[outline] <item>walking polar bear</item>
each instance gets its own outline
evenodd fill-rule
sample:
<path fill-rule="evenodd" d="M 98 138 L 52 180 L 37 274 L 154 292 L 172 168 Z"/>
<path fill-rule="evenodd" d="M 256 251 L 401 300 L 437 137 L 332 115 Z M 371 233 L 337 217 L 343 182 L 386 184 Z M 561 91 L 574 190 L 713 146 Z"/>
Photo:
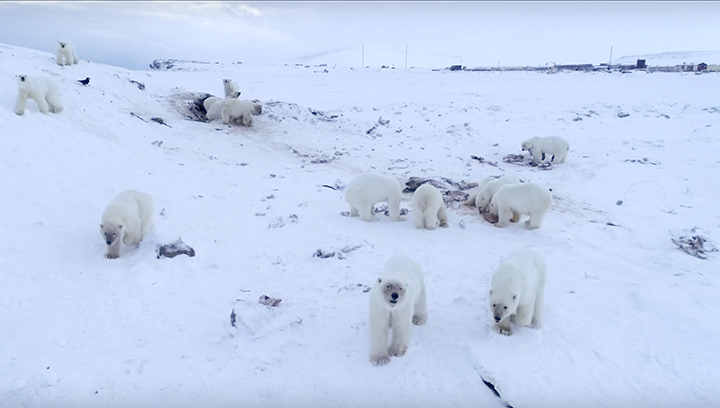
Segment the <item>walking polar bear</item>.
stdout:
<path fill-rule="evenodd" d="M 533 162 L 538 163 L 545 159 L 546 155 L 553 155 L 552 163 L 564 163 L 569 147 L 568 141 L 560 137 L 554 136 L 548 137 L 533 137 L 527 140 L 523 141 L 521 146 L 523 151 L 528 151 L 532 154 Z"/>
<path fill-rule="evenodd" d="M 370 294 L 369 317 L 370 347 L 370 362 L 376 366 L 388 364 L 391 356 L 402 357 L 406 352 L 409 342 L 412 324 L 419 325 L 426 323 L 428 317 L 427 308 L 426 292 L 423 273 L 420 265 L 407 256 L 395 256 L 387 262 L 381 275 L 377 278 Z M 389 330 L 392 330 L 392 339 L 388 349 Z"/>
<path fill-rule="evenodd" d="M 112 200 L 103 213 L 100 228 L 100 233 L 107 245 L 106 258 L 112 259 L 119 258 L 121 241 L 128 246 L 138 246 L 147 233 L 153 226 L 152 218 L 154 209 L 153 199 L 149 194 L 133 190 L 128 190 L 121 193 Z"/>
<path fill-rule="evenodd" d="M 431 185 L 426 183 L 417 188 L 412 199 L 412 209 L 414 213 L 415 224 L 417 228 L 426 228 L 432 230 L 438 225 L 442 227 L 448 227 L 448 218 L 444 201 L 442 195 L 438 189 Z"/>
<path fill-rule="evenodd" d="M 254 103 L 250 101 L 229 98 L 224 101 L 220 111 L 223 124 L 238 123 L 250 128 L 253 124 L 253 115 L 256 109 Z"/>
<path fill-rule="evenodd" d="M 495 179 L 493 178 L 486 182 L 484 181 L 481 183 L 482 187 L 474 197 L 471 195 L 465 204 L 470 205 L 474 205 L 478 208 L 480 212 L 486 212 L 492 198 L 501 186 L 508 184 L 520 184 L 520 180 L 516 176 L 507 175 Z"/>
<path fill-rule="evenodd" d="M 362 220 L 369 222 L 373 220 L 373 209 L 374 205 L 385 200 L 388 205 L 388 212 L 391 219 L 397 221 L 402 221 L 403 219 L 400 215 L 400 205 L 402 193 L 399 181 L 392 176 L 378 174 L 366 173 L 358 176 L 352 180 L 348 184 L 345 190 L 345 198 L 350 206 L 350 216 L 360 216 Z"/>
<path fill-rule="evenodd" d="M 58 45 L 56 49 L 56 63 L 61 66 L 64 65 L 69 65 L 78 64 L 79 62 L 74 46 L 70 42 L 62 41 L 58 41 Z"/>
<path fill-rule="evenodd" d="M 60 101 L 58 88 L 51 78 L 43 77 L 30 77 L 26 75 L 16 75 L 18 86 L 18 93 L 14 110 L 17 115 L 24 115 L 25 111 L 26 102 L 28 98 L 33 99 L 35 102 L 39 111 L 45 115 L 49 112 L 56 113 L 60 113 L 64 109 Z"/>
<path fill-rule="evenodd" d="M 494 320 L 500 333 L 506 335 L 512 335 L 512 323 L 521 326 L 528 326 L 540 329 L 542 323 L 546 269 L 544 261 L 539 254 L 530 250 L 521 250 L 513 253 L 501 261 L 492 277 L 489 300 Z"/>
<path fill-rule="evenodd" d="M 546 213 L 550 209 L 553 200 L 551 192 L 547 189 L 532 183 L 523 183 L 504 185 L 497 190 L 490 203 L 489 208 L 490 213 L 499 216 L 495 227 L 505 227 L 508 221 L 513 222 L 518 222 L 522 215 L 529 215 L 529 219 L 525 224 L 528 229 L 535 229 L 539 227 Z"/>
<path fill-rule="evenodd" d="M 233 99 L 238 99 L 241 93 L 239 92 L 234 92 L 229 95 L 224 98 L 226 99 L 221 99 L 218 97 L 213 96 L 209 97 L 203 101 L 203 105 L 206 111 L 206 119 L 210 121 L 218 120 L 222 118 L 221 113 L 222 108 L 226 100 Z"/>

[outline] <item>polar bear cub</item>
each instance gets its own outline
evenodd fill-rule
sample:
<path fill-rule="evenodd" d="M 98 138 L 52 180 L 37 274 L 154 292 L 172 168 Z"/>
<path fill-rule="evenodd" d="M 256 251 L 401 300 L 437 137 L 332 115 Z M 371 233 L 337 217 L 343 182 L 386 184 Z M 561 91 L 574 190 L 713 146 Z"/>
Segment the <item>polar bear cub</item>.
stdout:
<path fill-rule="evenodd" d="M 239 87 L 237 83 L 231 79 L 223 79 L 223 82 L 225 97 L 227 97 L 231 94 L 235 92 L 239 92 Z"/>
<path fill-rule="evenodd" d="M 392 220 L 401 221 L 404 219 L 400 216 L 400 205 L 402 193 L 399 181 L 392 176 L 378 174 L 366 173 L 358 176 L 352 180 L 348 184 L 345 190 L 345 198 L 350 206 L 350 216 L 360 216 L 363 221 L 373 221 L 373 206 L 379 202 L 386 201 L 388 205 L 388 213 Z"/>
<path fill-rule="evenodd" d="M 18 86 L 18 94 L 14 110 L 17 115 L 23 115 L 25 111 L 26 102 L 28 98 L 33 99 L 35 102 L 39 111 L 46 115 L 48 112 L 59 113 L 64 109 L 59 99 L 59 92 L 57 86 L 51 78 L 43 77 L 30 77 L 26 75 L 16 75 Z"/>
<path fill-rule="evenodd" d="M 528 229 L 535 229 L 539 227 L 546 213 L 550 208 L 553 201 L 551 192 L 547 189 L 532 183 L 522 183 L 520 184 L 511 184 L 502 186 L 492 198 L 489 208 L 490 213 L 498 216 L 498 222 L 494 225 L 497 227 L 505 227 L 508 221 L 513 222 L 518 222 L 522 215 L 529 215 L 529 219 L 525 224 Z"/>
<path fill-rule="evenodd" d="M 253 115 L 255 111 L 255 104 L 251 101 L 241 100 L 229 98 L 225 100 L 220 111 L 222 120 L 224 124 L 238 123 L 250 128 L 253 124 Z"/>
<path fill-rule="evenodd" d="M 527 140 L 523 141 L 521 146 L 523 151 L 529 151 L 532 155 L 534 163 L 539 163 L 547 156 L 553 155 L 552 163 L 564 163 L 569 147 L 568 141 L 560 137 L 554 136 L 547 137 L 533 137 Z"/>
<path fill-rule="evenodd" d="M 114 259 L 120 256 L 120 241 L 129 246 L 137 246 L 153 226 L 152 216 L 154 209 L 153 199 L 149 194 L 133 190 L 128 190 L 121 193 L 111 201 L 103 213 L 100 228 L 100 233 L 107 245 L 106 259 Z"/>
<path fill-rule="evenodd" d="M 444 201 L 442 195 L 439 190 L 430 184 L 426 183 L 417 188 L 413 195 L 412 202 L 412 209 L 414 213 L 415 225 L 418 228 L 426 228 L 432 230 L 438 225 L 442 227 L 448 227 L 448 219 Z"/>
<path fill-rule="evenodd" d="M 58 41 L 58 45 L 56 49 L 56 63 L 61 66 L 64 65 L 69 65 L 78 64 L 79 62 L 74 46 L 70 42 L 62 41 Z"/>
<path fill-rule="evenodd" d="M 539 254 L 530 250 L 521 250 L 513 253 L 501 261 L 492 277 L 491 288 L 489 300 L 494 320 L 501 334 L 512 335 L 512 323 L 522 326 L 528 326 L 540 329 L 542 322 L 546 268 L 543 260 Z"/>
<path fill-rule="evenodd" d="M 517 177 L 509 175 L 505 175 L 489 182 L 479 191 L 475 198 L 475 205 L 482 213 L 486 212 L 492 198 L 498 190 L 501 187 L 508 184 L 520 184 L 520 181 Z"/>
<path fill-rule="evenodd" d="M 428 319 L 426 293 L 422 268 L 408 256 L 395 256 L 385 263 L 383 272 L 376 280 L 370 295 L 369 318 L 370 346 L 370 360 L 373 365 L 384 365 L 389 362 L 391 356 L 402 357 L 406 352 L 409 342 L 411 328 L 412 324 L 423 325 Z M 392 339 L 388 349 L 389 330 L 392 330 Z"/>

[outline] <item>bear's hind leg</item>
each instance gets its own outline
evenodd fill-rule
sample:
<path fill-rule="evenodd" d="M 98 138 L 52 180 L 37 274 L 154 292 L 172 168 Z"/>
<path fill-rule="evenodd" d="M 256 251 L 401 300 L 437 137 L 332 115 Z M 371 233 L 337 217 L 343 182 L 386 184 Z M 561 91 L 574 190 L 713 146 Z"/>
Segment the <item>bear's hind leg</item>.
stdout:
<path fill-rule="evenodd" d="M 49 107 L 47 101 L 46 101 L 44 96 L 41 96 L 37 98 L 33 98 L 36 102 L 38 109 L 41 113 L 46 114 L 49 112 Z"/>
<path fill-rule="evenodd" d="M 544 296 L 543 289 L 542 289 L 536 293 L 536 297 L 534 305 L 534 311 L 531 323 L 531 327 L 536 328 L 542 328 L 543 318 Z"/>
<path fill-rule="evenodd" d="M 532 213 L 530 214 L 530 218 L 529 220 L 525 222 L 525 226 L 530 230 L 539 228 L 541 224 L 545 214 L 543 213 Z"/>
<path fill-rule="evenodd" d="M 64 108 L 63 107 L 58 98 L 57 95 L 50 93 L 52 94 L 48 95 L 47 100 L 50 110 L 50 112 L 54 113 L 58 113 L 62 112 Z"/>
<path fill-rule="evenodd" d="M 438 211 L 437 216 L 439 222 L 439 226 L 444 228 L 448 227 L 448 218 L 445 206 L 443 205 L 442 204 Z"/>

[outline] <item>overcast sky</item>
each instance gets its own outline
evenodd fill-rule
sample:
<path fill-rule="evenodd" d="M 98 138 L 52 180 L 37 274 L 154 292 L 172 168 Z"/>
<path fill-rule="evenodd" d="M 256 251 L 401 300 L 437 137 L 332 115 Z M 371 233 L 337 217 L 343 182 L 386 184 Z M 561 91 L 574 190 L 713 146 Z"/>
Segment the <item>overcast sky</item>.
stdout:
<path fill-rule="evenodd" d="M 470 67 L 534 65 L 607 62 L 613 46 L 613 58 L 673 51 L 703 51 L 720 49 L 720 2 L 621 1 L 616 2 L 318 2 L 62 2 L 0 2 L 0 42 L 51 52 L 60 38 L 74 42 L 80 59 L 134 69 L 146 69 L 154 59 L 183 59 L 213 62 L 337 64 L 358 67 L 364 62 L 366 66 L 405 66 L 406 45 L 408 66 L 442 68 L 456 63 Z"/>

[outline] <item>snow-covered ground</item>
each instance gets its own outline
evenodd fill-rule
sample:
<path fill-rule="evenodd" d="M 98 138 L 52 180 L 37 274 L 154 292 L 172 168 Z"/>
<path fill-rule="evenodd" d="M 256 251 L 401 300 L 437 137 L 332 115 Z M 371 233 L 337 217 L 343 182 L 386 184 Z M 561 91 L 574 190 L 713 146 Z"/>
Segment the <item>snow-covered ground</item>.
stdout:
<path fill-rule="evenodd" d="M 621 65 L 630 64 L 635 64 L 638 59 L 645 59 L 648 66 L 673 66 L 687 64 L 698 64 L 703 62 L 707 64 L 720 64 L 720 49 L 713 51 L 695 51 L 673 52 L 667 52 L 655 54 L 641 55 L 626 56 L 613 60 L 612 63 Z"/>
<path fill-rule="evenodd" d="M 192 71 L 134 71 L 82 61 L 78 66 L 58 67 L 48 53 L 0 44 L 0 399 L 0 407 L 110 406 L 465 407 L 717 407 L 720 400 L 720 266 L 717 252 L 702 260 L 680 251 L 670 239 L 702 234 L 708 248 L 720 242 L 720 76 L 716 74 L 479 72 L 205 64 Z M 555 200 L 540 229 L 530 231 L 517 224 L 497 229 L 461 203 L 450 204 L 448 229 L 416 230 L 410 213 L 402 223 L 381 214 L 371 223 L 340 215 L 349 209 L 339 188 L 366 170 L 393 175 L 403 183 L 410 177 L 444 177 L 460 183 L 509 173 L 552 189 Z M 429 323 L 413 327 L 408 353 L 379 368 L 368 362 L 368 288 L 385 263 L 395 253 L 406 253 L 423 265 L 428 293 Z M 548 267 L 544 328 L 519 328 L 510 338 L 493 331 L 487 302 L 490 278 L 500 259 L 519 247 L 542 252 Z M 120 258 L 108 261 L 98 227 L 103 209 L 116 194 L 131 187 L 154 195 L 156 228 L 137 249 L 124 248 Z M 235 78 L 245 98 L 261 100 L 265 109 L 252 128 L 186 120 L 172 103 L 172 96 L 187 92 L 222 93 L 222 78 Z M 53 77 L 61 89 L 65 110 L 59 114 L 40 115 L 31 100 L 23 117 L 12 113 L 17 90 L 15 74 Z M 563 135 L 572 145 L 566 163 L 547 170 L 502 162 L 507 154 L 521 154 L 520 141 L 535 135 Z M 195 257 L 156 258 L 156 246 L 181 238 L 197 252 Z M 283 299 L 275 309 L 257 303 L 262 295 Z M 481 379 L 494 383 L 502 398 L 497 398 Z M 411 211 L 411 194 L 404 194 L 402 207 Z M 328 258 L 312 256 L 318 250 L 336 254 Z M 234 328 L 229 319 L 234 309 L 238 322 Z M 75 81 L 91 77 L 87 88 Z"/>

